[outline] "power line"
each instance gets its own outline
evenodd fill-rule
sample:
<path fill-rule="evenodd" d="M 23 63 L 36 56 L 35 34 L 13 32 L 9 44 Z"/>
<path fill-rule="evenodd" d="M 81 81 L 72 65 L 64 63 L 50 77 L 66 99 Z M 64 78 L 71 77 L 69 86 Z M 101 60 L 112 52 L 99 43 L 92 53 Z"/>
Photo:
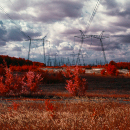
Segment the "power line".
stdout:
<path fill-rule="evenodd" d="M 92 14 L 87 24 L 86 31 L 84 32 L 85 34 L 88 30 L 93 19 L 96 13 L 100 3 L 100 0 L 98 0 Z"/>
<path fill-rule="evenodd" d="M 15 10 L 17 10 L 14 5 L 11 1 L 12 0 L 8 0 L 12 5 L 13 6 Z M 36 28 L 34 29 L 37 30 L 38 33 L 40 31 Z M 28 13 L 26 9 L 25 12 L 26 10 L 26 15 Z M 21 18 L 23 21 L 25 20 Z M 20 13 L 19 15 L 21 15 Z M 30 14 L 30 16 L 31 16 L 31 15 Z"/>
<path fill-rule="evenodd" d="M 6 14 L 6 12 L 1 5 L 0 8 L 10 20 L 11 22 L 15 24 L 17 29 L 26 37 L 29 38 L 29 36 L 24 33 L 21 29 L 16 26 L 18 26 L 13 20 L 7 12 Z"/>
<path fill-rule="evenodd" d="M 92 14 L 87 24 L 86 30 L 85 33 L 87 32 L 94 17 L 97 11 L 98 7 L 100 3 L 100 0 L 98 0 Z M 79 30 L 81 34 L 81 37 L 75 36 L 74 37 L 82 38 L 81 39 L 81 43 L 78 54 L 76 64 L 78 63 L 79 59 L 79 55 L 80 55 L 83 42 L 83 40 L 87 38 L 90 37 L 89 35 L 86 35 L 85 37 L 84 33 L 83 34 L 82 30 Z M 87 36 L 89 36 L 87 37 L 86 37 Z"/>

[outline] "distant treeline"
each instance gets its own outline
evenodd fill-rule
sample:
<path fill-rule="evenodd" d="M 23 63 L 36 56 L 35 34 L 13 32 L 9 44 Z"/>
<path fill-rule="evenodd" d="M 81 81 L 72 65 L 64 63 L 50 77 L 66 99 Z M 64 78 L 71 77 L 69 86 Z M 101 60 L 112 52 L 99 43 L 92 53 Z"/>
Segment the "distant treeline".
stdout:
<path fill-rule="evenodd" d="M 109 64 L 113 65 L 118 69 L 126 69 L 130 70 L 130 62 L 116 62 L 112 60 L 112 61 L 109 62 Z M 98 65 L 91 67 L 94 68 L 104 68 L 108 66 L 108 64 L 104 64 L 106 65 Z"/>
<path fill-rule="evenodd" d="M 33 62 L 29 60 L 25 60 L 24 58 L 20 58 L 10 57 L 7 55 L 0 55 L 0 64 L 4 64 L 4 60 L 9 68 L 9 66 L 18 66 L 29 65 L 33 65 L 40 66 L 44 67 L 46 65 L 43 63 L 37 62 Z"/>

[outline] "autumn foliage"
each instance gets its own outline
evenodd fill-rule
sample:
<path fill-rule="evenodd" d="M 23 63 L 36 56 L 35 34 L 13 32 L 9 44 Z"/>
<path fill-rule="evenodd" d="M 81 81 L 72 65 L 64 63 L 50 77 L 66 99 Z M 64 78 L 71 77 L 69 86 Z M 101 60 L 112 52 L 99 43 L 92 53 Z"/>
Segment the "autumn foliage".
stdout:
<path fill-rule="evenodd" d="M 44 84 L 50 84 L 61 83 L 65 83 L 65 79 L 63 74 L 62 71 L 58 71 L 56 72 L 52 70 L 48 71 L 50 70 L 40 70 L 36 72 L 42 76 L 40 77 L 44 77 L 41 82 Z"/>
<path fill-rule="evenodd" d="M 101 75 L 105 75 L 106 74 L 106 70 L 104 69 L 101 70 Z"/>
<path fill-rule="evenodd" d="M 106 75 L 107 74 L 113 76 L 118 76 L 119 75 L 118 66 L 117 68 L 117 63 L 113 61 L 109 61 L 111 62 L 109 64 L 104 66 L 104 70 L 103 68 L 100 73 L 102 74 L 100 75 Z"/>
<path fill-rule="evenodd" d="M 107 73 L 111 75 L 115 75 L 117 70 L 116 66 L 114 65 L 109 64 L 107 68 Z"/>
<path fill-rule="evenodd" d="M 35 92 L 39 90 L 38 85 L 42 79 L 40 74 L 35 74 L 34 72 L 30 71 L 21 76 L 21 75 L 14 74 L 16 75 L 14 75 L 10 69 L 6 66 L 5 71 L 5 75 L 1 76 L 0 79 L 0 93 L 1 95 L 5 95 L 9 94 L 10 95 L 18 93 L 18 94 L 23 93 L 30 92 L 28 93 L 32 92 Z"/>
<path fill-rule="evenodd" d="M 64 76 L 71 79 L 65 81 L 67 82 L 66 89 L 74 96 L 84 96 L 87 89 L 88 89 L 88 85 L 85 78 L 82 79 L 79 75 L 81 72 L 81 71 L 78 67 L 77 65 L 74 69 L 75 70 L 70 69 L 69 65 L 66 70 L 66 72 L 64 72 Z"/>
<path fill-rule="evenodd" d="M 3 65 L 1 63 L 0 65 L 0 76 L 1 76 L 5 75 L 5 71 L 6 72 Z"/>
<path fill-rule="evenodd" d="M 29 60 L 25 60 L 24 58 L 20 58 L 10 57 L 7 55 L 8 56 L 4 55 L 0 55 L 0 64 L 4 64 L 3 60 L 4 61 L 5 61 L 7 65 L 7 67 L 12 66 L 18 66 L 29 65 L 40 66 L 42 67 L 47 66 L 43 63 L 37 62 L 33 62 Z"/>
<path fill-rule="evenodd" d="M 21 66 L 10 66 L 10 70 L 13 71 L 25 72 L 29 71 L 33 71 L 37 70 L 38 66 L 32 65 L 25 65 Z"/>

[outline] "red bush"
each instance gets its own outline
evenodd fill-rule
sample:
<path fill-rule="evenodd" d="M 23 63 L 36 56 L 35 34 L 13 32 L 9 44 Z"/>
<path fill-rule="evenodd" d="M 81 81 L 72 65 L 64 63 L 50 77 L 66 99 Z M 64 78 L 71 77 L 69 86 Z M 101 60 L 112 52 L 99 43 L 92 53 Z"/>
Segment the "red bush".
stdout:
<path fill-rule="evenodd" d="M 0 75 L 3 76 L 4 76 L 6 72 L 3 65 L 1 63 L 0 68 Z"/>
<path fill-rule="evenodd" d="M 117 69 L 115 66 L 116 65 L 113 65 L 109 64 L 107 68 L 107 73 L 111 75 L 116 75 Z"/>
<path fill-rule="evenodd" d="M 87 85 L 86 79 L 81 79 L 79 76 L 80 72 L 80 68 L 79 70 L 78 66 L 76 66 L 73 71 L 69 68 L 71 67 L 67 67 L 67 73 L 64 72 L 64 76 L 68 78 L 69 76 L 70 80 L 66 80 L 66 82 L 69 84 L 66 85 L 66 89 L 74 96 L 84 96 L 86 91 L 88 88 L 88 83 Z"/>
<path fill-rule="evenodd" d="M 39 66 L 29 65 L 25 65 L 21 66 L 10 66 L 11 71 L 18 71 L 22 72 L 33 71 L 37 69 L 38 67 Z"/>
<path fill-rule="evenodd" d="M 62 71 L 54 72 L 56 71 L 50 70 L 51 71 L 45 70 L 40 70 L 40 69 L 36 72 L 42 75 L 40 76 L 43 77 L 44 77 L 42 81 L 40 81 L 44 84 L 48 84 L 59 83 L 65 83 L 65 79 L 62 73 Z"/>
<path fill-rule="evenodd" d="M 106 70 L 104 69 L 102 69 L 100 73 L 102 74 L 100 75 L 105 75 L 106 74 Z"/>
<path fill-rule="evenodd" d="M 30 92 L 34 92 L 38 91 L 38 85 L 42 79 L 41 76 L 42 75 L 37 74 L 33 74 L 35 73 L 30 71 L 23 76 L 13 75 L 10 69 L 7 68 L 7 65 L 6 67 L 5 71 L 6 69 L 5 77 L 1 76 L 0 79 L 0 91 L 1 95 L 12 94 L 10 95 L 14 94 L 13 95 L 17 93 L 22 93 L 26 91 Z"/>

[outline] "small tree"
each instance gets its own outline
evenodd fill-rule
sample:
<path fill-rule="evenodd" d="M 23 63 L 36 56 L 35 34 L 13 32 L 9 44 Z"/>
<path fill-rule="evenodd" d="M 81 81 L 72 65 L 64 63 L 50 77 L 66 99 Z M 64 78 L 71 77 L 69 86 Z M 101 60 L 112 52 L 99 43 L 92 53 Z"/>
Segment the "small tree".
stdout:
<path fill-rule="evenodd" d="M 74 69 L 74 71 L 71 70 L 70 67 L 67 67 L 66 72 L 67 73 L 63 73 L 65 77 L 69 77 L 70 79 L 71 80 L 67 80 L 65 81 L 69 84 L 66 85 L 66 89 L 74 96 L 84 96 L 86 91 L 88 88 L 88 83 L 87 83 L 85 78 L 81 79 L 79 76 L 80 71 L 77 65 Z"/>
<path fill-rule="evenodd" d="M 113 65 L 109 64 L 107 68 L 107 73 L 114 76 L 115 74 L 116 76 L 117 69 L 115 65 Z"/>

